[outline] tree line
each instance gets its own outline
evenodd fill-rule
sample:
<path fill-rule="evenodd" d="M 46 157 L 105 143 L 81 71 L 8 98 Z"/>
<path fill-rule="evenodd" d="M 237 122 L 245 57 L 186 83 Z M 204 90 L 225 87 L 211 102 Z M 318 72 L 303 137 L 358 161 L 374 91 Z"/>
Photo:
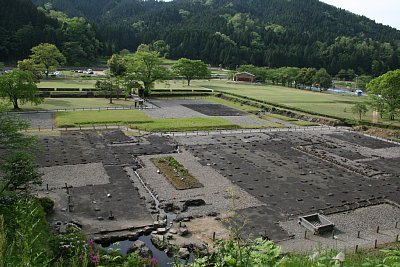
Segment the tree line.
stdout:
<path fill-rule="evenodd" d="M 62 51 L 66 58 L 66 63 L 71 66 L 90 65 L 101 55 L 105 54 L 106 45 L 101 41 L 94 27 L 83 18 L 79 17 L 68 18 L 64 13 L 54 11 L 51 5 L 46 5 L 38 8 L 32 4 L 31 0 L 3 0 L 0 12 L 0 61 L 5 62 L 14 62 L 29 56 L 31 48 L 41 43 L 50 43 L 56 45 Z"/>
<path fill-rule="evenodd" d="M 290 1 L 272 0 L 267 1 L 259 0 L 248 1 L 240 0 L 176 0 L 171 2 L 153 1 L 101 1 L 101 8 L 92 0 L 74 0 L 67 4 L 60 0 L 52 0 L 53 6 L 74 16 L 86 16 L 97 28 L 109 51 L 117 52 L 123 49 L 135 51 L 141 43 L 154 43 L 161 40 L 170 47 L 166 53 L 171 59 L 188 58 L 197 58 L 213 65 L 222 65 L 229 68 L 246 64 L 276 68 L 288 66 L 301 67 L 325 68 L 329 73 L 336 74 L 341 70 L 353 69 L 358 75 L 365 74 L 376 76 L 400 67 L 400 32 L 392 28 L 378 24 L 366 17 L 358 16 L 314 0 L 294 0 Z M 44 0 L 36 0 L 36 4 L 43 4 Z"/>
<path fill-rule="evenodd" d="M 237 72 L 248 72 L 254 75 L 256 75 L 256 79 L 265 82 L 269 82 L 273 84 L 280 84 L 284 86 L 290 87 L 303 88 L 314 86 L 318 88 L 322 91 L 327 89 L 331 87 L 332 83 L 332 78 L 330 74 L 323 68 L 318 70 L 314 68 L 308 68 L 286 67 L 279 68 L 257 67 L 253 65 L 242 65 L 238 67 L 237 71 L 231 71 L 230 74 L 231 78 Z"/>

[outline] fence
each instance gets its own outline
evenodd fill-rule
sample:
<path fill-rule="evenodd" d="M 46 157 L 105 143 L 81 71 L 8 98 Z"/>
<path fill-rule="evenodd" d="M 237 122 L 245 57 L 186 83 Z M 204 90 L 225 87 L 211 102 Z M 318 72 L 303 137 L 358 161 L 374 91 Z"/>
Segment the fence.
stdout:
<path fill-rule="evenodd" d="M 158 106 L 153 104 L 150 102 L 146 102 L 146 104 L 141 107 L 140 106 L 134 107 L 136 106 L 129 106 L 123 107 L 125 106 L 119 107 L 99 107 L 79 108 L 65 108 L 61 109 L 45 110 L 23 111 L 19 112 L 5 112 L 5 114 L 27 114 L 48 113 L 55 113 L 59 112 L 76 111 L 91 111 L 112 110 L 122 110 L 143 109 L 155 109 L 159 108 Z"/>
<path fill-rule="evenodd" d="M 49 128 L 42 128 L 40 127 L 27 129 L 26 132 L 33 131 L 66 131 L 89 130 L 101 130 L 116 129 L 120 129 L 128 131 L 132 131 L 142 133 L 150 133 L 155 134 L 161 136 L 205 136 L 210 135 L 233 134 L 253 134 L 260 133 L 283 132 L 290 132 L 321 131 L 329 131 L 350 130 L 346 127 L 321 126 L 309 127 L 303 127 L 281 128 L 271 128 L 249 129 L 234 129 L 206 130 L 202 129 L 191 131 L 147 131 L 146 128 L 142 129 L 137 129 L 132 127 L 128 125 L 107 124 L 105 125 L 101 125 L 81 126 L 81 125 L 74 127 L 63 127 L 59 128 L 55 127 Z"/>

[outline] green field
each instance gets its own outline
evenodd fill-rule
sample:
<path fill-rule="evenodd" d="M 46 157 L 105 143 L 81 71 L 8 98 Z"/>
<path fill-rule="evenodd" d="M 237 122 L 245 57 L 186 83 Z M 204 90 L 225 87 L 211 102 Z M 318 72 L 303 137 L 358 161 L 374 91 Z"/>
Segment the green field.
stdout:
<path fill-rule="evenodd" d="M 88 88 L 95 88 L 95 86 L 96 80 L 92 79 L 55 79 L 53 80 L 41 80 L 37 85 L 38 88 Z"/>
<path fill-rule="evenodd" d="M 239 84 L 229 83 L 225 81 L 200 82 L 196 80 L 196 85 L 204 86 L 204 87 L 226 92 L 232 93 L 249 97 L 259 100 L 263 100 L 269 102 L 300 109 L 306 111 L 316 112 L 322 114 L 352 119 L 355 117 L 351 112 L 351 108 L 352 104 L 366 100 L 364 97 L 347 96 L 324 93 L 314 92 L 285 87 L 280 86 L 264 85 Z"/>
<path fill-rule="evenodd" d="M 151 131 L 189 131 L 204 130 L 227 129 L 234 129 L 241 128 L 237 125 L 233 124 L 229 121 L 223 118 L 219 117 L 210 117 L 208 118 L 184 118 L 166 119 L 162 119 L 154 120 L 153 122 L 136 124 L 130 125 L 131 127 L 142 130 Z"/>
<path fill-rule="evenodd" d="M 85 108 L 97 108 L 118 107 L 129 107 L 135 104 L 131 101 L 126 101 L 122 99 L 119 100 L 113 99 L 113 104 L 109 104 L 109 100 L 104 98 L 45 98 L 43 102 L 37 106 L 28 103 L 19 106 L 23 110 L 51 110 L 62 109 Z"/>
<path fill-rule="evenodd" d="M 56 113 L 56 117 L 55 120 L 57 127 L 69 127 L 99 125 L 128 125 L 132 128 L 149 131 L 191 131 L 200 130 L 223 129 L 231 129 L 240 128 L 240 127 L 221 117 L 199 118 L 159 119 L 153 120 L 141 111 L 137 110 L 111 110 L 107 111 L 86 111 L 64 112 Z"/>
<path fill-rule="evenodd" d="M 285 106 L 289 108 L 295 108 L 307 112 L 318 113 L 318 114 L 356 120 L 357 116 L 351 111 L 353 105 L 358 102 L 363 102 L 369 99 L 366 97 L 362 97 L 341 95 L 325 93 L 315 92 L 279 86 L 252 84 L 242 84 L 228 83 L 226 81 L 194 81 L 194 85 L 201 86 L 219 91 L 232 93 L 249 97 L 254 99 L 266 101 L 271 103 Z M 395 125 L 400 125 L 400 120 L 390 121 L 385 119 L 382 122 Z M 372 111 L 369 111 L 363 119 L 368 121 L 372 121 Z"/>
<path fill-rule="evenodd" d="M 153 120 L 141 111 L 137 110 L 110 110 L 106 111 L 102 110 L 103 111 L 82 111 L 62 112 L 56 113 L 56 119 L 55 119 L 57 127 L 70 127 L 82 125 L 82 126 L 89 125 L 100 125 L 113 124 L 115 125 L 141 123 L 150 122 Z"/>
<path fill-rule="evenodd" d="M 247 112 L 256 112 L 260 110 L 261 109 L 252 106 L 241 104 L 237 102 L 229 101 L 221 98 L 215 97 L 207 97 L 206 100 L 213 103 L 220 104 L 233 108 Z"/>

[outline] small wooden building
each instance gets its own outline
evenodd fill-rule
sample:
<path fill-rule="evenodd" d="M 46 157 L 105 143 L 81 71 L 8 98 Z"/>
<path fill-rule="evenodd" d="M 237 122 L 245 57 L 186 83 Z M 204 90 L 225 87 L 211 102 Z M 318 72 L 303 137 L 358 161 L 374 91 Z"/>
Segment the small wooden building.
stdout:
<path fill-rule="evenodd" d="M 234 81 L 239 82 L 246 82 L 255 83 L 256 81 L 256 76 L 250 73 L 246 72 L 243 72 L 235 74 L 234 79 Z"/>

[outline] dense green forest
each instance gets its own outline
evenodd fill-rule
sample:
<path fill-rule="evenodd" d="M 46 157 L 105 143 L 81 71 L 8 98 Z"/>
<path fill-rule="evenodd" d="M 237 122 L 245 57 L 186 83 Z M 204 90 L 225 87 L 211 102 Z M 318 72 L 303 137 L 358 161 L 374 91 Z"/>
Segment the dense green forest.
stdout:
<path fill-rule="evenodd" d="M 63 13 L 44 8 L 38 8 L 29 0 L 0 0 L 0 61 L 11 62 L 22 59 L 27 58 L 30 53 L 30 49 L 40 43 L 51 43 L 56 45 L 66 56 L 68 65 L 79 65 L 92 62 L 102 53 L 104 45 L 99 40 L 93 27 L 83 18 L 69 18 Z"/>
<path fill-rule="evenodd" d="M 150 44 L 160 40 L 168 49 L 162 53 L 175 60 L 182 57 L 203 60 L 211 64 L 234 68 L 238 65 L 246 64 L 275 67 L 287 66 L 325 68 L 332 74 L 336 74 L 342 69 L 352 69 L 358 74 L 370 74 L 377 75 L 400 67 L 400 31 L 377 23 L 365 17 L 356 15 L 315 0 L 175 0 L 171 2 L 131 0 L 32 0 L 36 5 L 45 6 L 64 12 L 70 17 L 83 17 L 92 23 L 99 34 L 99 38 L 105 42 L 103 54 L 124 49 L 134 50 L 142 43 Z"/>

